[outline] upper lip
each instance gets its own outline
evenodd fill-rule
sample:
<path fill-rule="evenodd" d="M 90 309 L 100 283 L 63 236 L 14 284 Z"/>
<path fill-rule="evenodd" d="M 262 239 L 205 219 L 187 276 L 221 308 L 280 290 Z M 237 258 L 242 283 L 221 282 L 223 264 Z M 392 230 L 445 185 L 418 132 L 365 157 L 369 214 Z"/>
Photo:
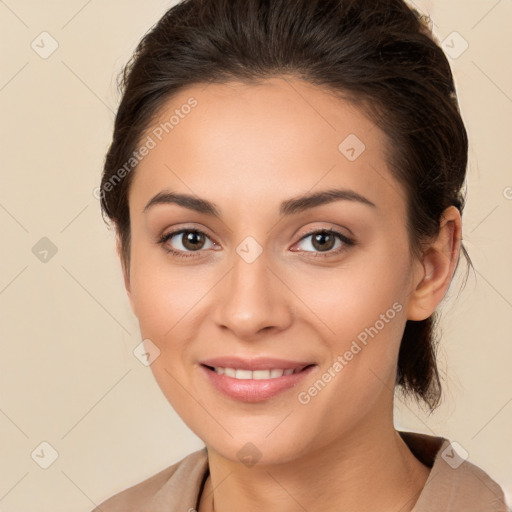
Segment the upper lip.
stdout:
<path fill-rule="evenodd" d="M 241 369 L 254 371 L 255 370 L 286 369 L 301 369 L 314 363 L 307 361 L 297 361 L 274 358 L 256 358 L 246 359 L 234 356 L 227 356 L 225 357 L 219 357 L 211 358 L 200 361 L 201 364 L 212 367 L 217 367 Z"/>

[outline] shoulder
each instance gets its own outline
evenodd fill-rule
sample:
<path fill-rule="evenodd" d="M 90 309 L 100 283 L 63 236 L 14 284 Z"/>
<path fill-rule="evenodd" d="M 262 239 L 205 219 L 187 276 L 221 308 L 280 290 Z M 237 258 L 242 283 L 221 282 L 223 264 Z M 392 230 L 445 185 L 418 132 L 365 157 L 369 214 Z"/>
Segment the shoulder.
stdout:
<path fill-rule="evenodd" d="M 499 484 L 485 471 L 467 459 L 468 454 L 458 443 L 452 442 L 446 438 L 417 433 L 405 433 L 404 438 L 414 454 L 424 463 L 431 468 L 430 474 L 418 499 L 414 508 L 414 512 L 429 512 L 433 510 L 443 510 L 471 512 L 508 512 L 503 490 Z"/>
<path fill-rule="evenodd" d="M 436 472 L 437 478 L 437 483 L 432 482 L 439 492 L 443 493 L 454 510 L 464 510 L 464 512 L 478 512 L 484 510 L 491 512 L 507 512 L 507 507 L 503 490 L 499 484 L 486 472 L 475 464 L 463 459 L 465 455 L 458 454 L 448 440 L 444 448 L 444 453 L 435 461 L 438 467 Z"/>
<path fill-rule="evenodd" d="M 174 500 L 176 504 L 195 503 L 208 466 L 206 450 L 204 448 L 186 456 L 181 460 L 148 478 L 112 496 L 98 505 L 92 512 L 135 512 L 148 509 L 156 502 L 163 499 L 168 504 Z"/>

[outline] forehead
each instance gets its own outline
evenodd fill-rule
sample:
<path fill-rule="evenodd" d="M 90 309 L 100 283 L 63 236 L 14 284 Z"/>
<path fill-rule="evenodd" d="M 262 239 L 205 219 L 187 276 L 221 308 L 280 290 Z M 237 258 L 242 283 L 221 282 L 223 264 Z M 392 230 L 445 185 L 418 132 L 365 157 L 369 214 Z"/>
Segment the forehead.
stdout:
<path fill-rule="evenodd" d="M 142 141 L 151 139 L 154 146 L 138 165 L 132 184 L 130 202 L 146 199 L 167 187 L 206 197 L 213 195 L 221 202 L 228 199 L 232 202 L 242 194 L 245 199 L 277 196 L 278 200 L 318 188 L 341 186 L 354 189 L 381 202 L 395 203 L 401 191 L 388 170 L 385 159 L 386 137 L 354 104 L 321 87 L 294 78 L 273 78 L 254 84 L 231 82 L 223 84 L 198 84 L 182 90 L 163 104 Z"/>
<path fill-rule="evenodd" d="M 175 139 L 170 144 L 192 146 L 197 151 L 203 149 L 215 155 L 230 150 L 231 158 L 239 156 L 245 159 L 256 149 L 254 157 L 279 156 L 288 148 L 294 149 L 289 157 L 318 153 L 338 153 L 338 145 L 349 135 L 357 136 L 370 152 L 381 150 L 382 135 L 355 105 L 326 89 L 295 78 L 283 78 L 266 79 L 256 84 L 233 82 L 221 84 L 199 84 L 181 91 L 165 103 L 160 109 L 148 133 L 155 131 L 156 138 Z"/>

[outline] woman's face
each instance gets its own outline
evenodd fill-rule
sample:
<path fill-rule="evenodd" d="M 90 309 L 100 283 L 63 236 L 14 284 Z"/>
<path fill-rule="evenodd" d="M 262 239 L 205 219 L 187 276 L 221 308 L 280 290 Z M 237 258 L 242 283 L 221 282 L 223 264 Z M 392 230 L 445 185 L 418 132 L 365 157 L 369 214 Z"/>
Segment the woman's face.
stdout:
<path fill-rule="evenodd" d="M 392 421 L 392 403 L 398 351 L 413 291 L 423 276 L 423 265 L 410 259 L 406 225 L 405 193 L 387 168 L 384 155 L 388 142 L 382 132 L 354 107 L 315 86 L 297 80 L 277 78 L 260 85 L 224 84 L 200 85 L 184 90 L 169 102 L 143 140 L 146 146 L 130 187 L 131 258 L 127 288 L 148 352 L 155 358 L 150 366 L 163 392 L 182 419 L 211 449 L 234 461 L 260 458 L 260 462 L 284 462 L 305 455 L 358 432 L 378 436 L 380 428 Z M 203 363 L 231 369 L 222 374 L 206 367 Z M 175 201 L 171 194 L 190 197 Z M 263 372 L 272 368 L 289 372 Z M 165 237 L 182 229 L 187 232 Z"/>

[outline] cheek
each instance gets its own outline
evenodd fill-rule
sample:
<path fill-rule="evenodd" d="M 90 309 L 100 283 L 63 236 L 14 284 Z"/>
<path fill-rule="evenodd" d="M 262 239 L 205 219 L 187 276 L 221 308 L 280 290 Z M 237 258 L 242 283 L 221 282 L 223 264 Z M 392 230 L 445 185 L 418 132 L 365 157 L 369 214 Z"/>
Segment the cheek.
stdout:
<path fill-rule="evenodd" d="M 155 250 L 149 250 L 142 248 L 135 248 L 132 255 L 131 278 L 131 295 L 134 303 L 142 336 L 155 340 L 157 345 L 169 338 L 184 325 L 190 322 L 194 314 L 194 307 L 198 302 L 204 292 L 198 285 L 202 280 L 201 271 L 189 266 L 173 266 Z"/>
<path fill-rule="evenodd" d="M 392 337 L 400 331 L 403 320 L 401 312 L 404 308 L 404 298 L 407 294 L 405 274 L 400 270 L 401 264 L 392 268 L 384 263 L 379 264 L 374 258 L 371 264 L 366 265 L 364 261 L 355 263 L 349 267 L 328 270 L 328 272 L 296 275 L 289 273 L 286 279 L 294 283 L 294 292 L 303 302 L 301 318 L 310 318 L 321 330 L 320 335 L 324 334 L 328 337 L 343 340 L 355 339 L 359 336 L 362 341 L 368 336 L 367 329 L 374 333 L 373 325 L 379 331 L 386 332 Z M 338 349 L 343 347 L 332 347 Z"/>
<path fill-rule="evenodd" d="M 406 320 L 405 299 L 407 295 L 407 261 L 403 251 L 394 255 L 391 248 L 382 248 L 382 251 L 372 251 L 367 258 L 362 258 L 343 268 L 331 269 L 323 274 L 316 273 L 296 280 L 294 291 L 299 297 L 305 297 L 308 309 L 303 309 L 302 321 L 306 318 L 315 325 L 315 331 L 324 345 L 320 350 L 325 354 L 322 363 L 323 371 L 330 370 L 334 378 L 327 374 L 325 380 L 333 381 L 330 392 L 324 393 L 325 398 L 331 391 L 343 395 L 349 404 L 360 407 L 362 403 L 370 404 L 382 390 L 383 382 L 393 386 L 400 344 Z M 317 400 L 317 407 L 321 404 L 322 400 Z"/>

